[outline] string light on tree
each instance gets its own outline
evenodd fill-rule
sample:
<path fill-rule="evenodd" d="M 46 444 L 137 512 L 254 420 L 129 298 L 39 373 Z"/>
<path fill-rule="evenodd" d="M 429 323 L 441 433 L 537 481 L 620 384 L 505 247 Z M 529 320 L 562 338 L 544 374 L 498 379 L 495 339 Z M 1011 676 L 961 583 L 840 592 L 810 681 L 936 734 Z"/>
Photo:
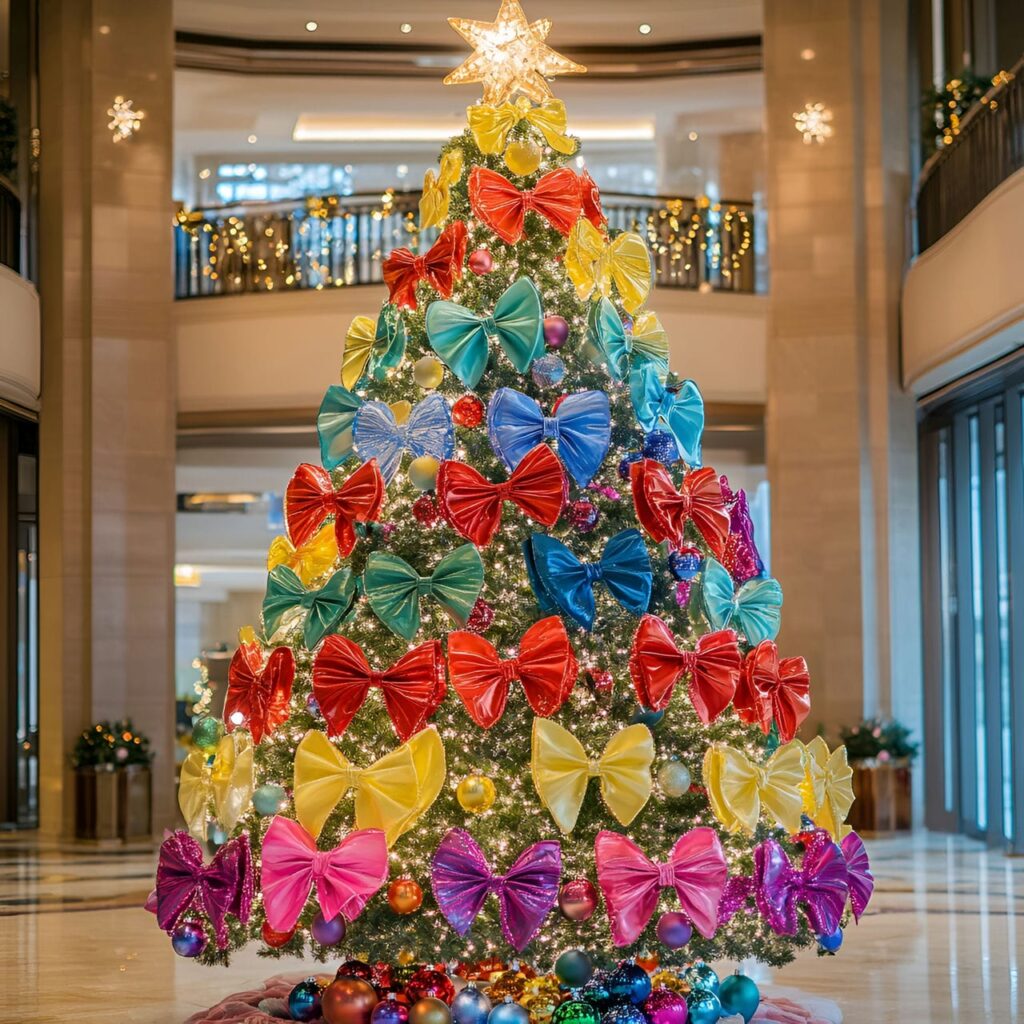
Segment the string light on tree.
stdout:
<path fill-rule="evenodd" d="M 822 144 L 834 134 L 832 125 L 833 115 L 832 111 L 821 102 L 812 103 L 808 102 L 802 111 L 795 112 L 793 116 L 796 130 L 801 133 L 804 143 L 808 145 L 813 143 Z"/>

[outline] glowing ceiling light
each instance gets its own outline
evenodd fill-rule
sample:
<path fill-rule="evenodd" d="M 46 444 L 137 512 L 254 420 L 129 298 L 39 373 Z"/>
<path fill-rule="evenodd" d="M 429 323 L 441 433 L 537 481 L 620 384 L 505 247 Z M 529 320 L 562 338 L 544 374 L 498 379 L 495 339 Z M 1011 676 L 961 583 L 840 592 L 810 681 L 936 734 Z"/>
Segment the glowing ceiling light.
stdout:
<path fill-rule="evenodd" d="M 638 27 L 638 32 L 642 35 L 649 35 L 652 33 L 653 29 L 652 25 L 648 23 L 641 23 Z"/>
<path fill-rule="evenodd" d="M 314 20 L 306 21 L 305 27 L 306 31 L 311 33 L 316 32 L 319 27 L 318 23 Z"/>
<path fill-rule="evenodd" d="M 400 26 L 400 31 L 404 34 L 408 34 L 412 32 L 413 26 L 409 23 L 402 23 Z"/>

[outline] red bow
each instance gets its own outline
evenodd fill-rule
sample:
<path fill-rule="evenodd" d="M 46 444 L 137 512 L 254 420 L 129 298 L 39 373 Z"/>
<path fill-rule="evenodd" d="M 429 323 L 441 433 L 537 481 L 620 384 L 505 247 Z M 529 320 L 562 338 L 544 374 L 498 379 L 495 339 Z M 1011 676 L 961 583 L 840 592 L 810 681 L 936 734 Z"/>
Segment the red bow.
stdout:
<path fill-rule="evenodd" d="M 604 232 L 607 227 L 607 220 L 602 208 L 599 188 L 585 168 L 580 175 L 580 183 L 582 206 L 582 214 L 600 231 Z"/>
<path fill-rule="evenodd" d="M 343 557 L 350 554 L 355 544 L 354 521 L 364 522 L 375 520 L 383 503 L 385 485 L 375 459 L 370 459 L 349 476 L 339 488 L 335 489 L 330 474 L 323 468 L 309 464 L 300 464 L 286 489 L 284 507 L 289 535 L 293 544 L 298 547 L 310 540 L 328 517 L 333 516 L 338 550 Z"/>
<path fill-rule="evenodd" d="M 690 675 L 689 696 L 699 718 L 705 724 L 712 723 L 734 698 L 741 666 L 741 660 L 736 633 L 730 629 L 707 633 L 699 637 L 693 651 L 679 649 L 667 624 L 655 615 L 648 614 L 643 617 L 635 634 L 629 660 L 629 668 L 638 700 L 642 706 L 658 712 L 669 704 L 678 680 L 684 675 Z"/>
<path fill-rule="evenodd" d="M 470 716 L 484 729 L 490 729 L 504 713 L 511 681 L 519 678 L 529 705 L 537 716 L 547 717 L 555 713 L 565 702 L 575 683 L 579 668 L 563 622 L 559 616 L 552 616 L 536 622 L 522 636 L 517 657 L 503 661 L 488 640 L 473 632 L 452 631 L 448 637 L 448 667 L 452 685 L 463 701 Z"/>
<path fill-rule="evenodd" d="M 442 462 L 435 487 L 442 510 L 455 529 L 479 548 L 487 547 L 500 525 L 504 501 L 511 501 L 531 518 L 548 527 L 556 523 L 563 508 L 566 490 L 565 476 L 559 459 L 545 444 L 539 444 L 524 457 L 506 482 L 496 484 L 489 482 L 474 468 L 466 464 L 453 461 Z"/>
<path fill-rule="evenodd" d="M 748 653 L 742 666 L 733 703 L 742 721 L 760 725 L 764 733 L 768 734 L 773 718 L 776 723 L 781 740 L 784 744 L 792 741 L 800 725 L 810 711 L 809 687 L 810 683 L 808 668 L 804 657 L 779 658 L 775 641 L 764 640 Z"/>
<path fill-rule="evenodd" d="M 228 732 L 241 725 L 249 730 L 254 743 L 258 744 L 289 717 L 289 707 L 295 671 L 294 657 L 291 648 L 281 647 L 274 648 L 264 663 L 264 650 L 259 643 L 241 644 L 232 658 L 228 674 L 228 688 L 224 708 L 224 719 Z"/>
<path fill-rule="evenodd" d="M 439 236 L 428 252 L 422 255 L 416 255 L 404 247 L 393 250 L 382 264 L 383 278 L 389 290 L 389 299 L 392 304 L 413 310 L 417 308 L 416 287 L 420 280 L 425 280 L 445 299 L 450 298 L 456 280 L 462 276 L 462 269 L 467 247 L 467 230 L 463 221 L 453 221 Z"/>
<path fill-rule="evenodd" d="M 359 645 L 339 634 L 327 637 L 315 660 L 312 675 L 313 692 L 332 735 L 343 734 L 366 698 L 371 687 L 380 687 L 388 714 L 399 737 L 404 742 L 424 727 L 427 721 L 443 700 L 446 688 L 440 642 L 432 639 L 412 649 L 385 671 L 372 670 Z"/>
<path fill-rule="evenodd" d="M 631 474 L 634 503 L 639 521 L 658 544 L 667 539 L 677 548 L 683 546 L 687 521 L 692 521 L 716 556 L 720 558 L 729 534 L 730 522 L 719 479 L 714 469 L 707 467 L 686 473 L 678 492 L 666 468 L 656 461 L 645 459 L 633 464 Z"/>
<path fill-rule="evenodd" d="M 580 216 L 582 203 L 579 178 L 571 169 L 563 167 L 543 175 L 532 190 L 521 191 L 500 173 L 481 167 L 474 167 L 470 174 L 468 184 L 469 197 L 473 213 L 509 245 L 519 242 L 523 235 L 525 215 L 529 209 L 541 216 L 560 233 L 567 236 Z"/>

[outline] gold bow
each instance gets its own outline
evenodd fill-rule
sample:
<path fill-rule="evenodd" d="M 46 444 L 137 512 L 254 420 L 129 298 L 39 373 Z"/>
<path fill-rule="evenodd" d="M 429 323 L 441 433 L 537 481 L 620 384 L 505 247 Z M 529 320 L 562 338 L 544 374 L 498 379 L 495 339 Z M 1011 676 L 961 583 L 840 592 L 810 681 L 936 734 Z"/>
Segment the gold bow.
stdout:
<path fill-rule="evenodd" d="M 847 753 L 844 744 L 830 752 L 827 743 L 817 735 L 811 742 L 805 745 L 805 775 L 802 785 L 804 809 L 819 827 L 828 830 L 837 842 L 852 829 L 843 824 L 855 799 L 852 784 L 853 772 L 847 761 Z"/>
<path fill-rule="evenodd" d="M 654 755 L 653 739 L 648 728 L 641 724 L 626 727 L 612 737 L 599 759 L 590 761 L 582 745 L 569 731 L 547 719 L 535 717 L 533 725 L 531 770 L 538 795 L 563 833 L 569 834 L 575 826 L 586 792 L 589 778 L 599 777 L 601 794 L 610 811 L 622 825 L 629 825 L 649 799 L 652 788 L 650 768 Z"/>
<path fill-rule="evenodd" d="M 521 121 L 526 121 L 541 132 L 547 144 L 556 151 L 569 156 L 576 151 L 576 142 L 565 135 L 567 123 L 566 107 L 561 100 L 551 99 L 534 108 L 526 97 L 520 97 L 515 103 L 507 102 L 498 106 L 478 104 L 466 108 L 468 123 L 478 147 L 483 153 L 493 155 L 502 153 L 506 147 L 509 131 Z"/>
<path fill-rule="evenodd" d="M 226 831 L 231 831 L 243 813 L 248 809 L 254 788 L 254 770 L 252 741 L 247 732 L 235 731 L 221 739 L 211 760 L 207 753 L 197 749 L 191 751 L 181 765 L 178 795 L 179 806 L 191 834 L 204 842 L 207 834 L 207 811 L 212 800 L 217 821 Z"/>
<path fill-rule="evenodd" d="M 341 380 L 344 387 L 351 389 L 357 384 L 363 374 L 376 340 L 377 321 L 372 318 L 364 315 L 357 315 L 351 322 L 347 331 L 342 359 Z"/>
<path fill-rule="evenodd" d="M 463 165 L 463 155 L 461 150 L 456 149 L 444 154 L 441 159 L 439 171 L 436 175 L 432 167 L 425 172 L 422 195 L 419 203 L 420 229 L 441 226 L 447 218 L 450 202 L 450 188 L 462 177 Z"/>
<path fill-rule="evenodd" d="M 305 735 L 297 748 L 294 761 L 294 801 L 297 820 L 314 838 L 318 837 L 326 821 L 344 795 L 351 789 L 355 791 L 355 824 L 358 829 L 374 828 L 384 830 L 389 847 L 431 806 L 443 786 L 446 770 L 443 744 L 435 728 L 426 728 L 364 770 L 354 767 L 322 731 L 312 730 Z"/>
<path fill-rule="evenodd" d="M 791 833 L 799 831 L 803 801 L 801 787 L 805 775 L 802 744 L 797 740 L 778 748 L 764 765 L 752 763 L 741 751 L 722 743 L 713 743 L 705 754 L 703 775 L 713 813 L 731 833 L 744 829 L 750 833 L 754 832 L 763 808 L 782 827 Z"/>
<path fill-rule="evenodd" d="M 286 536 L 276 536 L 270 546 L 267 556 L 267 568 L 269 572 L 280 565 L 285 565 L 293 570 L 308 589 L 315 580 L 329 571 L 338 557 L 338 550 L 333 523 L 326 524 L 305 544 L 295 547 Z"/>
<path fill-rule="evenodd" d="M 587 218 L 580 218 L 570 233 L 564 262 L 567 274 L 575 286 L 580 299 L 609 297 L 613 283 L 618 291 L 625 309 L 632 314 L 641 307 L 648 297 L 651 287 L 651 265 L 648 250 L 641 237 L 634 232 L 623 232 L 609 242 Z"/>

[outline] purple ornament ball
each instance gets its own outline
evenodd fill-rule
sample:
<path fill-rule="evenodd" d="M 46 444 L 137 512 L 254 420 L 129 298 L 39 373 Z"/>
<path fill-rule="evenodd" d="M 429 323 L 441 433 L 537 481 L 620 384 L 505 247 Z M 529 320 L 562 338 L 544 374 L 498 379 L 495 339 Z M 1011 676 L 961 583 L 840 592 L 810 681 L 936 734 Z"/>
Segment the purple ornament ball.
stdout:
<path fill-rule="evenodd" d="M 407 1024 L 409 1017 L 409 1007 L 397 1001 L 392 992 L 388 997 L 377 1004 L 372 1011 L 370 1020 L 371 1024 Z"/>
<path fill-rule="evenodd" d="M 346 932 L 345 920 L 340 914 L 329 920 L 324 918 L 322 912 L 317 912 L 311 926 L 311 932 L 313 939 L 321 945 L 330 946 L 339 944 L 344 939 Z"/>
<path fill-rule="evenodd" d="M 569 324 L 563 317 L 556 315 L 544 317 L 543 330 L 545 343 L 551 348 L 558 349 L 562 347 L 568 339 L 569 333 Z"/>
<path fill-rule="evenodd" d="M 692 936 L 692 927 L 687 919 L 683 914 L 676 912 L 666 912 L 660 916 L 656 926 L 656 933 L 659 941 L 672 950 L 680 948 L 688 943 Z"/>
<path fill-rule="evenodd" d="M 205 932 L 199 923 L 192 921 L 184 921 L 177 925 L 171 933 L 171 942 L 173 950 L 177 955 L 187 958 L 193 958 L 199 956 L 203 951 L 207 943 Z"/>
<path fill-rule="evenodd" d="M 679 993 L 666 988 L 659 988 L 652 992 L 641 1006 L 649 1024 L 686 1024 L 688 1016 L 688 1009 L 685 997 Z"/>

